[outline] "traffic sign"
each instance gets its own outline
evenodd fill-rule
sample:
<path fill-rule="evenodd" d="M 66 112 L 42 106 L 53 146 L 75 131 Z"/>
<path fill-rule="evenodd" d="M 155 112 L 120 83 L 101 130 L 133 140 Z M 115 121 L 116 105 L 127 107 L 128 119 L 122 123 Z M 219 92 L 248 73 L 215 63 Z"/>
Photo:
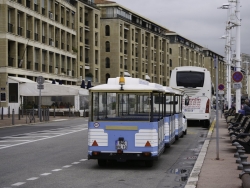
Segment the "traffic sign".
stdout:
<path fill-rule="evenodd" d="M 37 89 L 44 89 L 44 85 L 40 84 L 38 86 L 37 84 Z"/>
<path fill-rule="evenodd" d="M 44 83 L 44 78 L 42 76 L 38 76 L 37 79 L 37 83 L 41 85 L 42 84 Z"/>
<path fill-rule="evenodd" d="M 224 85 L 223 84 L 219 84 L 218 89 L 220 90 L 224 90 Z"/>
<path fill-rule="evenodd" d="M 219 94 L 224 94 L 224 91 L 223 90 L 219 90 L 218 93 Z"/>
<path fill-rule="evenodd" d="M 242 87 L 242 83 L 241 82 L 239 83 L 233 83 L 233 88 L 236 89 L 241 89 Z"/>
<path fill-rule="evenodd" d="M 235 82 L 241 82 L 243 79 L 243 74 L 239 71 L 237 71 L 233 73 L 232 78 L 234 81 Z"/>

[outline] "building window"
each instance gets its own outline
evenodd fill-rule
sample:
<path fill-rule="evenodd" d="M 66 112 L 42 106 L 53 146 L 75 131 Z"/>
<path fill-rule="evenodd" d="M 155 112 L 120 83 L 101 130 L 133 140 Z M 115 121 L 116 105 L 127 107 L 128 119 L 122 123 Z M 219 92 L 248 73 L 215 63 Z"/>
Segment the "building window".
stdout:
<path fill-rule="evenodd" d="M 107 56 L 106 61 L 106 68 L 110 68 L 110 60 Z"/>
<path fill-rule="evenodd" d="M 110 52 L 110 42 L 106 41 L 106 52 Z"/>
<path fill-rule="evenodd" d="M 109 77 L 110 79 L 110 74 L 108 72 L 106 75 L 106 82 L 107 84 Z"/>
<path fill-rule="evenodd" d="M 170 64 L 169 66 L 172 67 L 172 60 L 170 58 L 169 62 L 170 61 L 169 65 Z"/>
<path fill-rule="evenodd" d="M 169 48 L 169 53 L 172 54 L 172 50 L 173 49 Z"/>
<path fill-rule="evenodd" d="M 105 27 L 105 36 L 110 36 L 110 27 L 111 26 L 107 25 Z"/>

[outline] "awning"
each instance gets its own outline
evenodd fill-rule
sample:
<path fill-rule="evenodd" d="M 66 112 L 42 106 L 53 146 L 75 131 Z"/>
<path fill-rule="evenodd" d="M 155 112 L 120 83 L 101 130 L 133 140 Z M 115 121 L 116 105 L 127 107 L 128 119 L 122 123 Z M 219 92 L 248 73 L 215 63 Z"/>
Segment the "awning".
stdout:
<path fill-rule="evenodd" d="M 41 89 L 41 96 L 70 96 L 85 95 L 89 95 L 89 91 L 86 89 L 80 88 L 80 86 L 68 85 L 61 85 L 53 84 L 45 82 L 43 85 L 44 85 L 44 89 Z M 18 82 L 19 82 L 19 94 L 22 96 L 39 96 L 39 89 L 37 89 L 37 83 L 31 80 L 25 78 L 13 77 L 9 77 L 9 78 Z"/>

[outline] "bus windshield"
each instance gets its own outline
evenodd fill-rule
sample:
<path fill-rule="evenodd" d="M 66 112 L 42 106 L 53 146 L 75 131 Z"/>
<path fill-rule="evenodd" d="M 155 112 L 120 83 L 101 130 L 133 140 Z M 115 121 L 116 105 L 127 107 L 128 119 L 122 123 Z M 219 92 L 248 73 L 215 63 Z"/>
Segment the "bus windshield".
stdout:
<path fill-rule="evenodd" d="M 196 88 L 197 87 L 203 87 L 204 83 L 204 73 L 202 72 L 196 72 L 184 71 L 180 71 L 182 72 L 177 72 L 176 79 L 177 86 L 190 87 Z"/>

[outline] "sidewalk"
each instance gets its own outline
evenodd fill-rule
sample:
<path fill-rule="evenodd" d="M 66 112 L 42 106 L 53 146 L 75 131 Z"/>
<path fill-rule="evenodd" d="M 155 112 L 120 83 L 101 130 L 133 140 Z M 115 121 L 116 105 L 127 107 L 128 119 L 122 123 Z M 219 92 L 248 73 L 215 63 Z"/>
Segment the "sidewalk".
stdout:
<path fill-rule="evenodd" d="M 12 123 L 12 116 L 11 114 L 9 119 L 7 115 L 4 115 L 2 120 L 0 115 L 0 128 L 13 126 L 18 126 L 22 125 L 31 124 L 43 123 L 52 122 L 57 120 L 68 119 L 66 120 L 78 118 L 83 118 L 85 117 L 73 116 L 72 117 L 66 116 L 49 116 L 49 121 L 44 121 L 40 122 L 40 120 L 37 116 L 36 114 L 35 119 L 35 123 L 33 120 L 30 124 L 30 121 L 28 117 L 26 121 L 26 115 L 20 116 L 20 120 L 19 121 L 19 116 L 17 115 L 14 116 L 14 125 Z M 27 120 L 27 124 L 26 122 Z"/>
<path fill-rule="evenodd" d="M 216 125 L 215 120 L 210 129 L 206 140 L 203 146 L 195 165 L 193 170 L 190 175 L 190 177 L 185 188 L 196 188 L 194 187 L 201 188 L 240 188 L 242 184 L 242 180 L 239 177 L 239 175 L 242 170 L 237 170 L 238 165 L 236 162 L 236 158 L 234 158 L 234 153 L 236 153 L 236 147 L 232 145 L 228 132 L 227 127 L 226 121 L 225 121 L 224 117 L 219 119 L 219 160 L 217 160 L 216 129 Z M 250 154 L 245 154 L 248 158 L 248 162 L 250 159 Z"/>

